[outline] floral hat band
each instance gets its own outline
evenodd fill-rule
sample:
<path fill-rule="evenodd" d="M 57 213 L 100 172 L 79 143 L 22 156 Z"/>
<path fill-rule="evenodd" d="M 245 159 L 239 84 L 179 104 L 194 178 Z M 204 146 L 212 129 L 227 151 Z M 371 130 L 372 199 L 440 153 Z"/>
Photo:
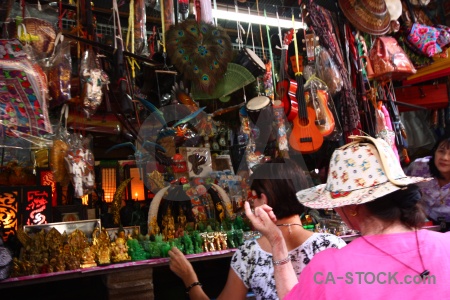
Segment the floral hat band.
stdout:
<path fill-rule="evenodd" d="M 385 195 L 393 192 L 407 185 L 427 180 L 426 178 L 406 176 L 401 166 L 392 149 L 383 139 L 366 136 L 350 136 L 353 141 L 335 150 L 331 158 L 328 175 L 326 183 L 316 186 L 312 188 L 300 191 L 296 194 L 299 201 L 307 207 L 316 208 L 331 208 L 354 204 L 360 204 L 374 200 Z"/>

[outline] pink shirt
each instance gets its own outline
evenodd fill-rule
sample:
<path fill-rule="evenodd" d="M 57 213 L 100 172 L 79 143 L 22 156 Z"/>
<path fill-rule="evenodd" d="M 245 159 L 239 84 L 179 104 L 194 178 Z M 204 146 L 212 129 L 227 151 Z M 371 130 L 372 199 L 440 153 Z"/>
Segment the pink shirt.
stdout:
<path fill-rule="evenodd" d="M 317 254 L 305 268 L 299 278 L 299 282 L 284 299 L 347 299 L 448 299 L 450 292 L 450 232 L 442 233 L 421 229 L 418 233 L 419 244 L 424 266 L 422 267 L 416 244 L 416 238 L 414 232 L 365 236 L 364 238 L 384 251 L 382 251 L 369 244 L 361 237 L 354 240 L 348 245 L 340 249 L 327 249 Z M 418 282 L 421 278 L 416 276 L 425 269 L 430 271 L 429 278 L 422 282 L 415 284 L 414 279 Z M 390 256 L 395 256 L 398 260 Z"/>

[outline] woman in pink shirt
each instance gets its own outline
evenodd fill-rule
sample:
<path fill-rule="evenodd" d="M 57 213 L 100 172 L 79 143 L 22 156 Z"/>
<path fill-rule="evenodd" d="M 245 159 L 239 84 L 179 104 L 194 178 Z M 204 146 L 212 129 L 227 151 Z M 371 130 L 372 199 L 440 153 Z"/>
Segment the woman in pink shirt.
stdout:
<path fill-rule="evenodd" d="M 273 269 L 279 299 L 418 299 L 422 298 L 445 299 L 450 295 L 449 273 L 450 265 L 450 234 L 430 231 L 420 229 L 425 217 L 420 202 L 421 195 L 416 183 L 428 180 L 422 177 L 409 177 L 405 175 L 391 148 L 384 140 L 358 136 L 352 137 L 354 141 L 334 151 L 330 161 L 327 183 L 297 193 L 298 200 L 307 207 L 316 208 L 334 208 L 349 227 L 360 232 L 361 236 L 342 249 L 327 249 L 317 254 L 305 268 L 298 279 L 292 271 L 283 237 L 274 223 L 275 219 L 267 206 L 256 208 L 254 214 L 246 202 L 246 213 L 255 227 L 270 241 L 274 261 L 284 261 Z"/>

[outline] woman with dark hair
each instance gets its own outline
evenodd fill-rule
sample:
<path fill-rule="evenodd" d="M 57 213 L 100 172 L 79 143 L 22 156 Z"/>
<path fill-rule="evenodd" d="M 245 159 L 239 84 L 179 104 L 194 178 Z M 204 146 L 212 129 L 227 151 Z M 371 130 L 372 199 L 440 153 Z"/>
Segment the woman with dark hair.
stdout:
<path fill-rule="evenodd" d="M 269 213 L 276 221 L 276 226 L 286 242 L 286 249 L 292 263 L 292 271 L 298 276 L 303 269 L 310 261 L 316 253 L 328 248 L 341 248 L 347 244 L 341 239 L 331 234 L 314 233 L 303 228 L 300 217 L 305 210 L 304 206 L 297 201 L 295 193 L 310 186 L 304 172 L 293 160 L 277 158 L 257 166 L 250 177 L 252 198 L 250 200 L 255 208 L 264 205 L 270 205 L 271 209 Z M 236 250 L 232 258 L 227 282 L 218 299 L 245 299 L 250 288 L 258 299 L 278 299 L 273 275 L 274 269 L 285 264 L 287 260 L 274 260 L 269 242 L 264 236 L 256 240 L 248 240 Z M 187 288 L 190 299 L 209 299 L 198 283 L 197 276 L 192 266 L 182 253 L 177 248 L 173 248 L 169 251 L 170 259 L 170 269 L 182 279 Z"/>
<path fill-rule="evenodd" d="M 406 176 L 390 145 L 381 139 L 353 136 L 354 141 L 335 150 L 331 158 L 327 182 L 309 189 L 301 190 L 296 194 L 299 202 L 308 207 L 319 209 L 327 209 L 334 208 L 349 227 L 360 232 L 361 236 L 355 239 L 342 249 L 327 249 L 317 254 L 302 272 L 299 278 L 294 274 L 283 237 L 270 213 L 270 206 L 260 206 L 252 212 L 248 203 L 245 204 L 245 210 L 254 227 L 265 236 L 270 244 L 274 260 L 283 260 L 287 262 L 273 270 L 279 299 L 418 299 L 427 298 L 440 299 L 447 298 L 450 293 L 450 286 L 447 281 L 450 262 L 448 251 L 450 247 L 450 233 L 442 233 L 421 229 L 425 216 L 420 203 L 421 195 L 420 190 L 416 184 L 428 180 L 427 178 Z"/>
<path fill-rule="evenodd" d="M 432 180 L 418 184 L 422 193 L 422 197 L 421 201 L 424 207 L 427 217 L 432 220 L 434 224 L 441 225 L 441 230 L 446 231 L 450 230 L 450 136 L 444 136 L 438 139 L 431 152 L 431 156 L 420 158 L 411 163 L 405 171 L 406 174 L 414 176 L 432 177 Z"/>

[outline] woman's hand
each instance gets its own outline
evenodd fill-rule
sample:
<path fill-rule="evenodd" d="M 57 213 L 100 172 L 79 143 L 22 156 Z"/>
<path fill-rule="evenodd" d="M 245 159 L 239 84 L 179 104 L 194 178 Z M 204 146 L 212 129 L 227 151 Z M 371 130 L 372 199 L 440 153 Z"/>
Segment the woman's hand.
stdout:
<path fill-rule="evenodd" d="M 194 282 L 199 281 L 191 263 L 187 260 L 183 253 L 177 248 L 173 247 L 168 253 L 170 258 L 169 263 L 170 270 L 172 271 L 183 280 L 184 284 L 187 286 Z"/>
<path fill-rule="evenodd" d="M 282 232 L 275 223 L 278 220 L 273 212 L 271 207 L 265 204 L 255 208 L 254 212 L 252 211 L 248 202 L 245 202 L 244 206 L 246 215 L 252 223 L 255 229 L 257 230 L 267 238 L 272 245 L 282 236 Z"/>

